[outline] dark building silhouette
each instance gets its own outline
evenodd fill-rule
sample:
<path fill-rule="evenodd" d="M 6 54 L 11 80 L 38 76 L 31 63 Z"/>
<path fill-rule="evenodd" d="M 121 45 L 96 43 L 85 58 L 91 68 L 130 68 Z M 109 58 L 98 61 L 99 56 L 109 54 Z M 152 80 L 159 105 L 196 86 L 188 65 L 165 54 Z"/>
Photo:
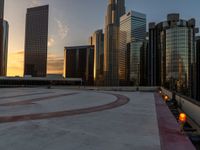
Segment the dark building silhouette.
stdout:
<path fill-rule="evenodd" d="M 0 76 L 6 76 L 7 72 L 7 61 L 8 45 L 8 31 L 9 29 L 8 22 L 4 20 L 4 0 L 0 0 Z"/>
<path fill-rule="evenodd" d="M 148 60 L 148 85 L 151 86 L 157 86 L 161 85 L 161 34 L 160 34 L 162 31 L 163 30 L 162 23 L 156 25 L 155 23 L 150 23 L 149 26 L 149 43 Z"/>
<path fill-rule="evenodd" d="M 48 37 L 48 21 L 49 7 L 50 6 L 46 5 L 45 6 L 41 6 L 27 9 L 26 20 L 26 24 L 25 43 L 25 55 L 24 61 L 25 59 L 24 68 L 24 76 L 29 75 L 33 77 L 46 77 L 47 67 L 47 57 Z"/>
<path fill-rule="evenodd" d="M 4 19 L 4 0 L 0 0 L 0 19 Z"/>
<path fill-rule="evenodd" d="M 94 83 L 94 46 L 88 45 L 85 46 L 79 46 L 69 47 L 65 47 L 64 54 L 64 77 L 67 78 L 82 78 L 82 79 L 86 85 L 93 85 Z"/>
<path fill-rule="evenodd" d="M 0 57 L 1 55 L 0 60 L 0 76 L 6 76 L 7 74 L 7 65 L 8 49 L 8 38 L 9 30 L 9 26 L 8 22 L 4 20 L 0 20 L 0 28 L 1 32 L 0 30 L 1 38 L 2 38 L 1 41 L 1 48 Z"/>
<path fill-rule="evenodd" d="M 197 78 L 196 83 L 197 83 L 196 86 L 197 86 L 196 89 L 196 98 L 199 102 L 200 100 L 200 37 L 197 37 L 196 40 L 196 58 L 197 62 L 196 67 L 196 78 L 197 76 L 196 80 Z"/>
<path fill-rule="evenodd" d="M 141 48 L 140 55 L 140 85 L 143 86 L 148 86 L 148 57 L 149 53 L 148 55 L 149 45 L 149 40 L 148 33 L 146 33 L 146 38 L 143 43 Z"/>

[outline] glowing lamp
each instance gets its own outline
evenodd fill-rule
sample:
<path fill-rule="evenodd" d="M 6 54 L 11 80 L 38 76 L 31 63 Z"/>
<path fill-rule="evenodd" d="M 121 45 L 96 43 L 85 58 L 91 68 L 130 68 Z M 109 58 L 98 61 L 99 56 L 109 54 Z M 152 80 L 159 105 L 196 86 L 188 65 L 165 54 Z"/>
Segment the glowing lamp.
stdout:
<path fill-rule="evenodd" d="M 180 113 L 179 117 L 179 121 L 182 123 L 185 123 L 186 122 L 186 118 L 187 118 L 185 113 Z"/>
<path fill-rule="evenodd" d="M 164 97 L 165 102 L 166 101 L 170 98 L 166 95 Z"/>

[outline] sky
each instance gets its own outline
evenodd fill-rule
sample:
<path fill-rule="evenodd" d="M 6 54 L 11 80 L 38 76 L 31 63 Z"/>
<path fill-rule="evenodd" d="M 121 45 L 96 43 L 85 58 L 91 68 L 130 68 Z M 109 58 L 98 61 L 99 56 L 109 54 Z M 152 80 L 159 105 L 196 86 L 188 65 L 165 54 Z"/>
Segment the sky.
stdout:
<path fill-rule="evenodd" d="M 9 36 L 8 59 L 8 69 L 7 76 L 22 76 L 23 74 L 24 49 L 25 27 L 25 20 L 26 12 L 27 8 L 43 5 L 49 4 L 49 18 L 48 49 L 48 69 L 47 73 L 62 74 L 63 72 L 64 46 L 70 46 L 83 45 L 88 44 L 88 40 L 90 35 L 96 30 L 104 28 L 104 17 L 106 12 L 108 0 L 5 0 L 5 18 L 9 23 Z M 152 22 L 160 22 L 166 20 L 167 14 L 172 13 L 180 13 L 181 18 L 187 20 L 191 18 L 196 18 L 196 26 L 200 28 L 200 0 L 126 0 L 126 7 L 127 11 L 132 10 L 147 14 L 147 23 Z"/>

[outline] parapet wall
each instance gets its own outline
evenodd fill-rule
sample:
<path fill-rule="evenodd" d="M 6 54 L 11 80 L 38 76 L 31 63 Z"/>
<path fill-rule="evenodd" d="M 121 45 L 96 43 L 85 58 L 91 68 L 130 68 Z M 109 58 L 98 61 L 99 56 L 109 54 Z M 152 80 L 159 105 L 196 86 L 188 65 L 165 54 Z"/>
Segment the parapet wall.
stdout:
<path fill-rule="evenodd" d="M 184 112 L 194 121 L 200 126 L 200 102 L 194 100 L 190 98 L 186 97 L 182 95 L 176 94 L 176 96 L 175 97 L 177 102 L 180 109 Z M 163 93 L 167 95 L 171 98 L 172 98 L 172 92 L 163 88 L 161 88 Z"/>

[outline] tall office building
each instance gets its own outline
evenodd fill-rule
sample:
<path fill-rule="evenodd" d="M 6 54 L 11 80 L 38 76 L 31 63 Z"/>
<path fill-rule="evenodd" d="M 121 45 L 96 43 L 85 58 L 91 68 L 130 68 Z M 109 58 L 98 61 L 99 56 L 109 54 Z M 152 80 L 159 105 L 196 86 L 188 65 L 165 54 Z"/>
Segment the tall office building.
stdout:
<path fill-rule="evenodd" d="M 164 48 L 164 43 L 161 43 L 161 39 L 164 39 L 163 24 L 162 22 L 156 25 L 156 23 L 152 22 L 153 23 L 149 23 L 149 41 L 148 58 L 148 85 L 151 86 L 160 86 L 161 84 L 161 72 L 163 75 L 165 71 L 163 68 L 163 71 L 161 65 L 162 64 L 164 63 L 165 57 L 162 57 L 163 62 L 161 64 L 161 53 L 162 52 L 164 51 L 163 46 Z"/>
<path fill-rule="evenodd" d="M 167 21 L 162 22 L 157 25 L 154 23 L 150 23 L 149 34 L 149 38 L 150 42 L 149 42 L 151 62 L 150 64 L 151 72 L 150 80 L 152 80 L 151 83 L 158 85 L 162 85 L 170 89 L 178 90 L 176 91 L 180 92 L 184 92 L 184 94 L 192 95 L 192 90 L 193 72 L 192 70 L 195 59 L 195 20 L 193 19 L 188 20 L 188 21 L 180 19 L 179 14 L 169 14 L 167 17 Z"/>
<path fill-rule="evenodd" d="M 148 86 L 148 57 L 149 53 L 148 55 L 149 45 L 149 36 L 147 31 L 146 36 L 146 37 L 142 45 L 140 53 L 140 85 L 143 86 Z"/>
<path fill-rule="evenodd" d="M 0 76 L 6 76 L 7 64 L 7 59 L 8 45 L 7 47 L 8 43 L 7 43 L 8 41 L 8 25 L 7 21 L 4 21 L 4 0 L 0 0 Z"/>
<path fill-rule="evenodd" d="M 0 0 L 0 19 L 4 19 L 4 0 Z"/>
<path fill-rule="evenodd" d="M 50 6 L 46 5 L 44 6 L 36 7 L 27 9 L 26 20 L 26 24 L 25 43 L 25 52 L 24 75 L 30 75 L 33 77 L 46 77 L 47 67 L 47 56 L 48 36 L 48 21 L 49 7 Z"/>
<path fill-rule="evenodd" d="M 8 49 L 8 40 L 9 26 L 8 22 L 4 20 L 0 20 L 0 24 L 3 26 L 0 27 L 2 31 L 1 31 L 3 36 L 2 39 L 1 53 L 0 66 L 0 76 L 6 76 L 7 74 L 7 65 Z"/>
<path fill-rule="evenodd" d="M 196 83 L 196 98 L 199 102 L 200 100 L 200 37 L 197 37 L 196 40 L 196 63 L 197 61 L 196 66 L 196 80 L 197 78 Z"/>
<path fill-rule="evenodd" d="M 120 36 L 119 55 L 119 75 L 120 83 L 123 84 L 127 85 L 127 84 L 130 80 L 139 83 L 139 80 L 138 75 L 140 71 L 140 67 L 138 69 L 138 66 L 140 66 L 140 54 L 141 48 L 145 40 L 146 30 L 146 15 L 138 12 L 132 11 L 131 11 L 123 15 L 120 19 Z"/>
<path fill-rule="evenodd" d="M 95 85 L 103 85 L 103 73 L 104 57 L 104 37 L 103 30 L 96 30 L 98 31 L 94 32 L 92 37 L 91 40 L 90 44 L 93 45 L 94 45 L 94 75 Z"/>
<path fill-rule="evenodd" d="M 118 62 L 119 42 L 119 29 L 120 17 L 125 14 L 125 0 L 109 0 L 108 8 L 107 9 L 107 13 L 105 19 L 105 26 L 104 45 L 104 84 L 108 86 L 115 86 L 119 85 L 118 70 Z"/>
<path fill-rule="evenodd" d="M 84 46 L 79 46 L 69 47 L 65 47 L 64 54 L 64 77 L 67 78 L 82 78 L 82 79 L 86 85 L 93 85 L 94 81 L 94 46 L 88 45 Z"/>

